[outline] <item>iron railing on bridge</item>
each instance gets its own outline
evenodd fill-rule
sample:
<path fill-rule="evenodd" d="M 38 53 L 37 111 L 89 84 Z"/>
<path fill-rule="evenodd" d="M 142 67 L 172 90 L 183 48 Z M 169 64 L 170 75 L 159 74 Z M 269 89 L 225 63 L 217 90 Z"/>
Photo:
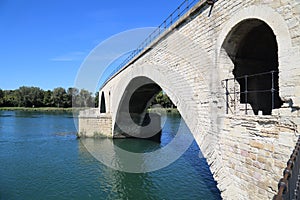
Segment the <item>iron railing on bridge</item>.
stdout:
<path fill-rule="evenodd" d="M 111 77 L 112 77 L 124 68 L 129 62 L 143 51 L 148 46 L 156 39 L 161 35 L 170 27 L 176 22 L 178 21 L 178 19 L 188 12 L 191 8 L 201 1 L 208 4 L 208 5 L 212 5 L 218 0 L 205 0 L 207 1 L 201 0 L 184 0 L 162 23 L 132 52 L 127 58 L 125 58 L 123 62 L 112 71 L 109 75 L 104 81 L 102 87 L 108 82 Z"/>
<path fill-rule="evenodd" d="M 223 88 L 225 88 L 226 102 L 226 114 L 230 113 L 229 112 L 229 109 L 231 109 L 230 102 L 234 102 L 233 108 L 236 112 L 237 106 L 237 99 L 241 98 L 240 96 L 242 93 L 243 97 L 243 102 L 245 105 L 244 109 L 246 116 L 248 113 L 248 109 L 249 111 L 248 105 L 250 102 L 249 95 L 255 93 L 270 93 L 271 95 L 271 108 L 274 109 L 275 107 L 275 94 L 279 92 L 280 91 L 276 90 L 275 83 L 275 76 L 278 75 L 278 71 L 271 71 L 267 72 L 253 74 L 245 75 L 239 77 L 226 79 L 221 81 L 222 83 Z M 249 80 L 252 78 L 262 77 L 263 76 L 271 76 L 270 79 L 270 83 L 271 87 L 270 88 L 266 88 L 255 90 L 251 90 L 249 87 Z M 237 89 L 237 83 L 243 83 L 243 89 L 239 87 L 238 88 L 240 89 Z M 232 83 L 230 88 L 229 86 L 229 82 L 231 81 Z M 233 113 L 234 113 L 232 109 L 231 111 Z M 239 103 L 241 103 L 239 99 Z"/>
<path fill-rule="evenodd" d="M 299 171 L 300 157 L 300 135 L 298 139 L 298 140 L 291 156 L 287 163 L 287 167 L 284 169 L 283 174 L 283 178 L 281 178 L 278 184 L 278 191 L 277 195 L 274 196 L 273 200 L 299 200 L 300 198 L 299 190 L 300 188 L 300 175 Z"/>

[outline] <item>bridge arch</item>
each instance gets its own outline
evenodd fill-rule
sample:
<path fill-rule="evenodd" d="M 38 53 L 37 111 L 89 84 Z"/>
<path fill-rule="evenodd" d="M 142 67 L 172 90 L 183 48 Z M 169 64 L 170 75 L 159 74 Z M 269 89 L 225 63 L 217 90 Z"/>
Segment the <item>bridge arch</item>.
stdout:
<path fill-rule="evenodd" d="M 117 116 L 122 112 L 128 112 L 132 113 L 141 114 L 145 112 L 145 108 L 147 108 L 153 96 L 157 93 L 162 90 L 166 92 L 173 103 L 179 107 L 180 113 L 185 111 L 180 110 L 181 106 L 181 98 L 180 91 L 175 91 L 171 89 L 177 87 L 172 84 L 177 80 L 172 81 L 165 78 L 167 77 L 157 69 L 163 66 L 151 66 L 151 68 L 147 65 L 137 66 L 133 66 L 131 72 L 126 75 L 127 71 L 123 71 L 124 75 L 121 76 L 121 80 L 117 81 L 117 84 L 113 86 L 114 92 L 111 97 L 112 105 L 117 105 L 111 108 L 112 118 L 112 124 L 116 124 Z M 139 100 L 142 100 L 139 106 L 134 107 L 129 104 L 135 102 Z M 142 99 L 139 99 L 144 91 L 144 95 Z M 115 131 L 113 126 L 112 134 Z M 148 91 L 147 95 L 145 91 Z M 184 105 L 188 107 L 188 105 Z"/>
<path fill-rule="evenodd" d="M 211 168 L 214 177 L 218 177 L 216 180 L 224 179 L 229 176 L 227 171 L 220 160 L 215 159 L 219 153 L 219 144 L 217 139 L 216 139 L 218 131 L 213 128 L 221 122 L 212 120 L 211 114 L 216 114 L 211 109 L 209 88 L 210 86 L 207 82 L 208 78 L 202 78 L 199 74 L 194 74 L 195 78 L 191 78 L 184 73 L 172 68 L 182 65 L 187 68 L 199 71 L 198 65 L 193 65 L 187 60 L 181 58 L 177 58 L 173 54 L 173 58 L 172 62 L 168 60 L 156 60 L 149 58 L 152 62 L 138 62 L 134 63 L 130 66 L 130 70 L 124 70 L 112 81 L 107 83 L 107 84 L 103 89 L 107 91 L 109 90 L 113 91 L 111 94 L 111 105 L 115 105 L 110 108 L 112 121 L 112 135 L 115 131 L 115 126 L 120 109 L 119 110 L 120 105 L 125 98 L 131 97 L 131 93 L 135 92 L 128 90 L 129 87 L 134 81 L 137 85 L 141 83 L 147 87 L 141 89 L 147 89 L 148 85 L 152 85 L 155 89 L 150 90 L 152 94 L 150 96 L 161 90 L 167 93 L 171 101 L 174 103 L 194 137 L 198 145 Z M 222 188 L 231 184 L 231 180 L 219 182 L 219 187 Z M 144 112 L 144 109 L 149 101 L 143 100 L 143 109 L 137 109 L 136 112 Z M 173 61 L 177 59 L 179 61 Z"/>
<path fill-rule="evenodd" d="M 208 108 L 205 106 L 202 107 L 200 102 L 209 99 L 207 91 L 209 90 L 208 85 L 206 90 L 202 92 L 201 97 L 203 99 L 195 101 L 191 101 L 191 97 L 200 98 L 200 95 L 196 96 L 192 83 L 185 74 L 181 74 L 174 70 L 170 70 L 170 66 L 163 65 L 158 63 L 154 64 L 141 64 L 137 63 L 132 65 L 130 70 L 125 70 L 119 75 L 117 80 L 104 87 L 109 88 L 114 91 L 111 95 L 111 105 L 116 105 L 111 108 L 112 124 L 115 125 L 119 106 L 125 93 L 129 93 L 125 90 L 132 80 L 150 80 L 159 86 L 163 91 L 167 93 L 170 99 L 176 106 L 196 140 L 204 155 L 210 154 L 214 149 L 207 138 L 210 138 L 209 134 L 210 130 L 205 127 L 210 127 L 211 122 L 204 116 L 204 112 L 209 114 Z M 198 85 L 207 85 L 204 79 L 198 79 Z M 185 62 L 187 67 L 191 67 L 189 63 Z M 215 143 L 216 139 L 211 142 Z M 202 123 L 202 127 L 198 125 Z M 146 84 L 150 82 L 143 82 Z M 112 131 L 114 133 L 114 126 Z M 141 79 L 138 77 L 144 77 Z"/>
<path fill-rule="evenodd" d="M 161 130 L 160 125 L 161 121 L 159 116 L 152 113 L 148 114 L 147 109 L 154 98 L 156 94 L 157 94 L 162 90 L 159 85 L 152 80 L 144 76 L 140 76 L 132 79 L 127 86 L 123 94 L 118 106 L 117 113 L 114 126 L 113 137 L 130 137 L 147 138 L 155 140 L 160 141 Z"/>
<path fill-rule="evenodd" d="M 282 101 L 279 95 L 280 89 L 280 72 L 285 66 L 285 59 L 283 55 L 291 46 L 291 40 L 288 28 L 286 23 L 280 15 L 270 8 L 265 6 L 252 6 L 239 12 L 227 22 L 220 34 L 217 43 L 218 56 L 217 56 L 219 67 L 221 70 L 220 79 L 236 79 L 239 84 L 239 89 L 241 93 L 239 99 L 240 103 L 250 104 L 254 113 L 257 114 L 260 110 L 265 114 L 271 114 L 273 108 L 281 108 Z M 247 91 L 270 91 L 270 92 L 253 92 L 247 93 Z M 274 95 L 271 93 L 271 89 L 274 89 Z M 243 77 L 246 75 L 251 75 L 251 77 Z M 267 74 L 257 75 L 266 72 Z M 271 73 L 273 71 L 276 73 Z"/>
<path fill-rule="evenodd" d="M 104 91 L 103 90 L 101 94 L 100 105 L 100 113 L 106 113 L 106 104 Z"/>
<path fill-rule="evenodd" d="M 277 39 L 278 47 L 279 64 L 281 67 L 283 60 L 281 60 L 282 55 L 292 47 L 292 43 L 290 34 L 288 26 L 284 19 L 281 15 L 271 8 L 267 6 L 261 5 L 253 5 L 240 11 L 236 13 L 224 24 L 218 37 L 216 47 L 218 51 L 217 54 L 217 58 L 219 58 L 221 53 L 222 45 L 228 35 L 233 28 L 241 22 L 248 19 L 257 19 L 262 21 L 266 23 L 273 31 Z"/>

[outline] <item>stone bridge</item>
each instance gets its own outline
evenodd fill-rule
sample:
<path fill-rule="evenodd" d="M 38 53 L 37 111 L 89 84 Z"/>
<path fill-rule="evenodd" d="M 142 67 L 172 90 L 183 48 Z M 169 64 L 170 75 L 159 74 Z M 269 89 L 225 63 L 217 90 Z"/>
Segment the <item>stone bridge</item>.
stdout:
<path fill-rule="evenodd" d="M 277 184 L 298 138 L 300 127 L 300 66 L 300 0 L 220 0 L 218 1 L 199 1 L 121 69 L 106 81 L 99 93 L 100 107 L 91 111 L 82 112 L 79 118 L 79 135 L 89 137 L 100 135 L 115 137 L 121 134 L 119 125 L 129 123 L 125 120 L 133 119 L 135 126 L 142 125 L 145 121 L 146 111 L 153 96 L 162 90 L 166 92 L 176 106 L 193 135 L 208 163 L 224 199 L 271 199 L 278 190 Z M 151 117 L 155 120 L 159 122 L 159 118 Z M 136 128 L 127 126 L 132 130 Z"/>

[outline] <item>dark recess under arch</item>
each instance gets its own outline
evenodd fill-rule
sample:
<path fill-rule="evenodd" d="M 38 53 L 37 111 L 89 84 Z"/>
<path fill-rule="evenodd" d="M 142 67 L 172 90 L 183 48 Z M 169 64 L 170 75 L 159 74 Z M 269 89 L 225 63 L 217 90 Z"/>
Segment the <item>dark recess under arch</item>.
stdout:
<path fill-rule="evenodd" d="M 280 108 L 282 104 L 279 94 L 278 73 L 278 48 L 277 41 L 272 29 L 263 21 L 256 19 L 248 19 L 241 22 L 231 30 L 223 44 L 223 47 L 234 64 L 233 75 L 240 85 L 240 103 L 249 103 L 252 107 L 254 113 L 257 114 L 260 109 L 264 115 L 269 115 L 272 111 L 272 74 L 256 75 L 261 73 L 274 71 L 273 82 L 275 91 L 274 94 L 274 108 Z M 247 79 L 247 88 L 245 82 L 245 78 L 238 78 L 246 75 L 250 75 Z M 249 93 L 245 95 L 246 88 Z M 259 92 L 252 92 L 254 91 L 261 91 Z"/>
<path fill-rule="evenodd" d="M 101 113 L 106 113 L 106 106 L 104 92 L 102 92 L 101 97 L 100 112 Z"/>

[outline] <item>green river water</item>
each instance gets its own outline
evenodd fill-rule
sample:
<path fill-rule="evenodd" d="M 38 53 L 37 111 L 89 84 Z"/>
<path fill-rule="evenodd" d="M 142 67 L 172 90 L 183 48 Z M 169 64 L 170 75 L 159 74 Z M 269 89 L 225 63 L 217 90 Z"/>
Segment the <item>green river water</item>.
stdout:
<path fill-rule="evenodd" d="M 0 111 L 0 199 L 6 200 L 15 199 L 27 200 L 44 199 L 50 200 L 73 199 L 81 200 L 86 199 L 164 199 L 201 199 L 208 200 L 221 199 L 219 190 L 217 188 L 205 159 L 199 156 L 199 148 L 194 141 L 190 147 L 181 157 L 170 165 L 157 171 L 145 173 L 128 173 L 111 169 L 94 158 L 84 146 L 81 139 L 76 139 L 76 124 L 71 114 L 62 114 L 35 112 L 7 111 Z M 181 119 L 179 115 L 170 114 L 162 117 L 166 119 L 162 134 L 162 144 L 145 140 L 127 139 L 114 141 L 115 145 L 125 149 L 140 152 L 158 148 L 165 145 L 173 139 Z"/>

